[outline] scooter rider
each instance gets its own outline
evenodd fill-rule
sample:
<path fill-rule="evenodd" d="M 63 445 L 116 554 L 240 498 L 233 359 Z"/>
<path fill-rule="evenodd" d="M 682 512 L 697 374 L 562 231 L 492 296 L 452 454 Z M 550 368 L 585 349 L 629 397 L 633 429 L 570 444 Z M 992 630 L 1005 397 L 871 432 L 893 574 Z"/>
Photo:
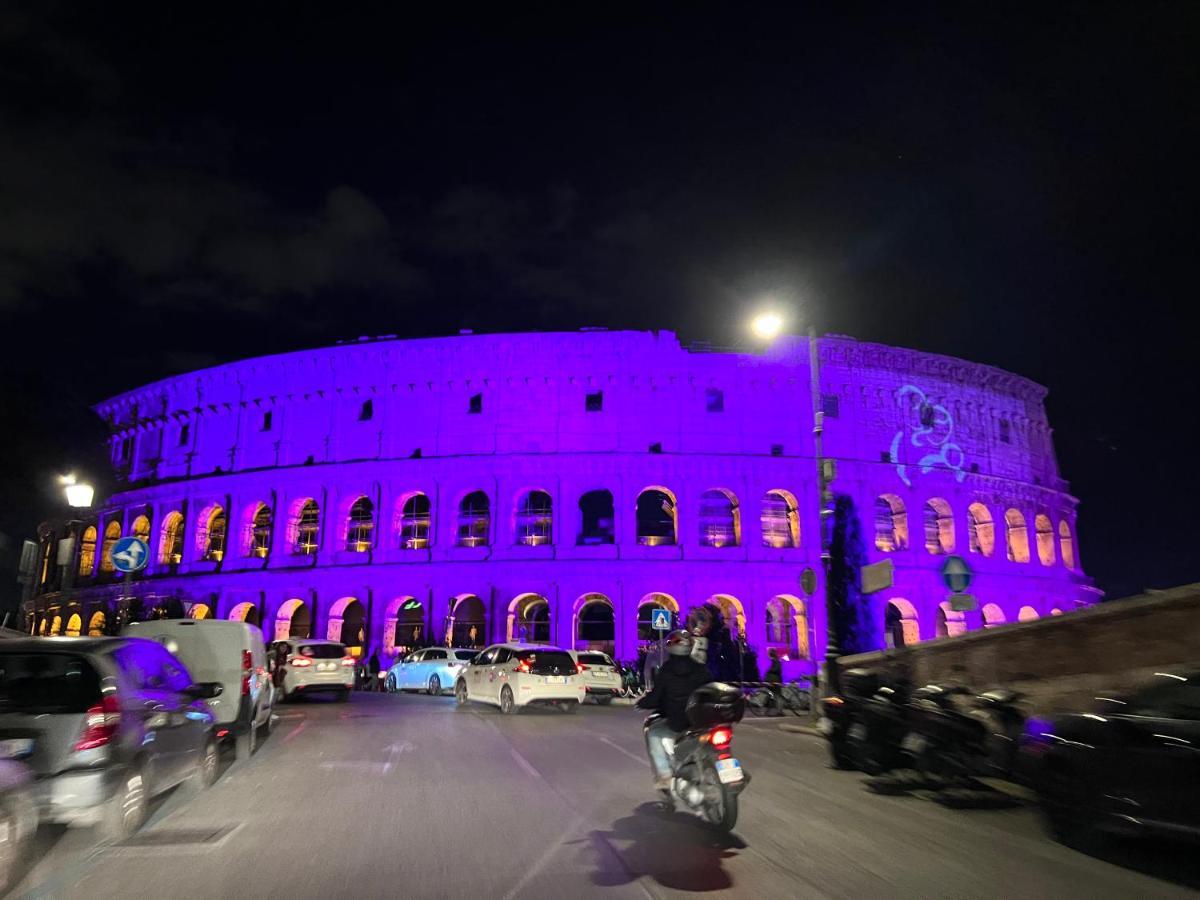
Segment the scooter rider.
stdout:
<path fill-rule="evenodd" d="M 666 639 L 667 658 L 659 670 L 652 689 L 636 703 L 637 708 L 661 713 L 663 718 L 654 722 L 645 732 L 648 753 L 656 780 L 656 789 L 669 790 L 672 772 L 670 756 L 663 744 L 664 739 L 674 740 L 689 727 L 686 709 L 689 698 L 694 691 L 712 680 L 706 665 L 691 658 L 695 644 L 692 634 L 684 630 L 675 630 Z"/>

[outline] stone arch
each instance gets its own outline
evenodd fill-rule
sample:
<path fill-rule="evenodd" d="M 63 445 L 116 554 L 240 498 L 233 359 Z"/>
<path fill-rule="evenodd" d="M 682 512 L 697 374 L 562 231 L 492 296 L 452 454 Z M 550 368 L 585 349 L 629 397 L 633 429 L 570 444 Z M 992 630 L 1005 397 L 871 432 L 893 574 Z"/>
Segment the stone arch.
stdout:
<path fill-rule="evenodd" d="M 265 558 L 269 555 L 272 541 L 273 523 L 273 510 L 268 503 L 260 501 L 252 504 L 246 523 L 245 555 L 249 557 Z"/>
<path fill-rule="evenodd" d="M 1009 561 L 1019 563 L 1026 563 L 1030 562 L 1029 542 L 1025 517 L 1020 511 L 1014 508 L 1009 508 L 1005 513 L 1005 520 L 1007 555 Z"/>
<path fill-rule="evenodd" d="M 254 626 L 260 625 L 260 614 L 256 604 L 249 602 L 241 602 L 234 606 L 230 611 L 227 617 L 229 620 L 242 621 Z"/>
<path fill-rule="evenodd" d="M 213 616 L 213 612 L 210 606 L 204 603 L 193 603 L 188 612 L 188 617 L 197 620 L 211 619 Z"/>
<path fill-rule="evenodd" d="M 351 656 L 361 657 L 367 644 L 365 606 L 355 596 L 345 596 L 336 601 L 329 610 L 326 632 L 326 639 L 342 643 Z"/>
<path fill-rule="evenodd" d="M 1050 616 L 1059 616 L 1063 615 L 1063 609 L 1055 607 L 1050 610 Z"/>
<path fill-rule="evenodd" d="M 903 598 L 890 598 L 885 607 L 885 646 L 889 648 L 897 648 L 913 646 L 920 642 L 918 613 L 912 603 Z"/>
<path fill-rule="evenodd" d="M 66 636 L 73 637 L 77 637 L 81 636 L 82 626 L 82 616 L 78 613 L 72 613 L 68 619 L 65 632 Z"/>
<path fill-rule="evenodd" d="M 1059 534 L 1060 552 L 1063 563 L 1066 568 L 1073 570 L 1076 568 L 1076 562 L 1074 542 L 1071 526 L 1065 519 L 1060 520 L 1058 532 Z"/>
<path fill-rule="evenodd" d="M 638 544 L 649 546 L 674 545 L 678 543 L 678 510 L 677 499 L 674 493 L 662 486 L 648 486 L 638 493 L 635 506 L 636 535 Z"/>
<path fill-rule="evenodd" d="M 416 491 L 405 495 L 397 501 L 397 512 L 396 531 L 400 550 L 427 549 L 430 544 L 432 506 L 429 496 L 422 492 Z"/>
<path fill-rule="evenodd" d="M 966 632 L 967 628 L 964 612 L 953 609 L 949 601 L 942 601 L 939 605 L 938 609 L 936 634 L 938 638 L 958 636 Z"/>
<path fill-rule="evenodd" d="M 549 492 L 541 489 L 534 489 L 522 493 L 517 505 L 515 515 L 515 543 L 519 545 L 536 546 L 553 543 L 553 501 Z"/>
<path fill-rule="evenodd" d="M 428 644 L 425 606 L 413 596 L 401 595 L 392 599 L 385 610 L 383 637 L 383 652 L 389 656 L 395 654 L 398 648 L 403 648 L 408 652 Z"/>
<path fill-rule="evenodd" d="M 149 517 L 144 514 L 140 514 L 132 521 L 130 535 L 148 543 L 149 543 L 151 531 L 151 525 Z"/>
<path fill-rule="evenodd" d="M 904 503 L 898 495 L 889 493 L 878 496 L 875 502 L 875 548 L 882 552 L 893 552 L 906 549 L 909 543 L 907 514 Z"/>
<path fill-rule="evenodd" d="M 489 636 L 486 609 L 482 600 L 475 594 L 461 594 L 455 598 L 447 629 L 452 646 L 473 648 L 486 646 L 489 640 Z"/>
<path fill-rule="evenodd" d="M 994 554 L 995 540 L 995 528 L 992 516 L 986 505 L 981 502 L 977 501 L 970 504 L 967 511 L 968 525 L 969 548 L 971 553 L 978 553 L 985 557 L 990 557 Z"/>
<path fill-rule="evenodd" d="M 274 621 L 273 639 L 278 641 L 290 638 L 310 638 L 312 634 L 312 613 L 310 607 L 304 600 L 297 598 L 292 598 L 285 601 L 277 610 Z"/>
<path fill-rule="evenodd" d="M 955 526 L 952 509 L 944 498 L 934 497 L 925 502 L 923 514 L 925 545 L 928 552 L 933 555 L 944 555 L 953 553 L 955 549 Z"/>
<path fill-rule="evenodd" d="M 981 611 L 984 627 L 990 628 L 1006 623 L 1006 617 L 1002 609 L 998 604 L 992 603 L 988 603 L 982 607 Z"/>
<path fill-rule="evenodd" d="M 805 660 L 811 658 L 806 603 L 795 595 L 780 594 L 773 597 L 767 604 L 765 609 L 766 623 L 766 642 L 768 647 L 779 647 L 786 648 L 787 653 L 797 659 Z"/>
<path fill-rule="evenodd" d="M 459 500 L 456 527 L 456 545 L 462 547 L 472 547 L 487 546 L 489 539 L 491 518 L 490 507 L 490 499 L 484 490 L 476 490 L 468 493 Z"/>
<path fill-rule="evenodd" d="M 1030 605 L 1026 605 L 1021 607 L 1018 613 L 1018 621 L 1021 622 L 1033 621 L 1039 619 L 1040 617 L 1036 609 Z"/>
<path fill-rule="evenodd" d="M 196 538 L 198 551 L 204 560 L 213 561 L 220 561 L 223 557 L 225 550 L 228 523 L 224 508 L 218 504 L 211 504 L 202 511 L 199 518 Z"/>
<path fill-rule="evenodd" d="M 615 640 L 616 634 L 614 605 L 607 596 L 597 593 L 586 593 L 576 600 L 575 609 L 572 648 L 583 650 L 597 650 L 612 655 L 615 651 Z"/>
<path fill-rule="evenodd" d="M 770 489 L 763 497 L 761 507 L 760 522 L 763 546 L 778 549 L 795 548 L 801 546 L 801 538 L 798 501 L 792 492 L 781 489 Z"/>
<path fill-rule="evenodd" d="M 374 503 L 365 495 L 359 495 L 349 506 L 346 519 L 346 534 L 345 549 L 350 552 L 368 552 L 374 544 L 375 510 Z"/>
<path fill-rule="evenodd" d="M 62 615 L 56 612 L 52 617 L 49 633 L 50 636 L 57 636 L 61 634 L 62 624 Z"/>
<path fill-rule="evenodd" d="M 291 505 L 288 516 L 288 532 L 287 539 L 291 552 L 296 555 L 314 555 L 319 548 L 320 534 L 320 504 L 313 496 L 296 499 Z"/>
<path fill-rule="evenodd" d="M 102 610 L 97 610 L 91 616 L 89 620 L 87 635 L 93 637 L 98 636 L 102 636 L 106 633 L 107 623 L 106 613 Z"/>
<path fill-rule="evenodd" d="M 670 614 L 672 628 L 678 627 L 679 617 L 679 604 L 672 596 L 659 592 L 653 592 L 644 596 L 639 602 L 637 610 L 637 635 L 639 641 L 649 641 L 658 640 L 659 634 L 652 627 L 652 618 L 655 609 L 666 609 Z"/>
<path fill-rule="evenodd" d="M 730 633 L 734 638 L 746 636 L 746 617 L 743 605 L 736 597 L 728 594 L 714 594 L 709 601 L 719 609 Z"/>
<path fill-rule="evenodd" d="M 1056 560 L 1055 543 L 1055 534 L 1050 517 L 1044 513 L 1038 513 L 1035 517 L 1035 539 L 1039 561 L 1044 566 L 1052 566 Z"/>
<path fill-rule="evenodd" d="M 580 528 L 576 543 L 583 546 L 611 544 L 615 543 L 615 522 L 614 501 L 612 491 L 605 489 L 595 489 L 583 493 L 579 500 Z"/>
<path fill-rule="evenodd" d="M 173 510 L 164 517 L 160 531 L 160 539 L 158 551 L 158 562 L 162 565 L 178 564 L 182 561 L 184 542 L 184 527 L 185 523 L 183 515 L 179 510 Z"/>
<path fill-rule="evenodd" d="M 700 546 L 716 548 L 740 546 L 741 540 L 741 519 L 738 499 L 733 492 L 725 488 L 713 488 L 702 492 L 700 499 L 698 516 L 699 538 Z"/>
<path fill-rule="evenodd" d="M 121 523 L 115 519 L 108 522 L 105 527 L 101 546 L 99 566 L 101 573 L 112 573 L 114 569 L 112 554 L 113 548 L 121 536 Z"/>
<path fill-rule="evenodd" d="M 95 525 L 88 525 L 83 531 L 80 538 L 80 549 L 78 571 L 78 577 L 90 577 L 94 571 L 98 533 Z"/>
<path fill-rule="evenodd" d="M 526 641 L 532 643 L 543 643 L 547 644 L 551 642 L 551 612 L 549 600 L 544 596 L 534 593 L 523 593 L 514 598 L 508 608 L 506 635 L 507 641 Z"/>

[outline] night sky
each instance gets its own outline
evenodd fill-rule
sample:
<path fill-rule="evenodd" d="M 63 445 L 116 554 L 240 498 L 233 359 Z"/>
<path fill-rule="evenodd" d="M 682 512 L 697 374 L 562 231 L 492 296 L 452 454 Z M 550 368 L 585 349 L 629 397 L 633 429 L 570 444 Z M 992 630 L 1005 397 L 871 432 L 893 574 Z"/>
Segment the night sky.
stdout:
<path fill-rule="evenodd" d="M 856 4 L 852 11 L 763 4 L 638 5 L 517 7 L 395 4 L 389 17 L 365 17 L 340 3 L 301 13 L 293 4 L 223 10 L 216 4 L 65 4 L 41 1 L 0 7 L 0 424 L 0 527 L 13 549 L 51 509 L 54 473 L 76 467 L 99 479 L 104 457 L 88 403 L 164 376 L 252 355 L 305 348 L 363 335 L 618 327 L 675 329 L 683 339 L 737 344 L 754 301 L 770 292 L 820 329 L 994 364 L 1044 383 L 1061 467 L 1081 501 L 1079 533 L 1083 566 L 1111 596 L 1200 580 L 1196 337 L 1185 312 L 1195 301 L 1200 103 L 1200 4 Z"/>

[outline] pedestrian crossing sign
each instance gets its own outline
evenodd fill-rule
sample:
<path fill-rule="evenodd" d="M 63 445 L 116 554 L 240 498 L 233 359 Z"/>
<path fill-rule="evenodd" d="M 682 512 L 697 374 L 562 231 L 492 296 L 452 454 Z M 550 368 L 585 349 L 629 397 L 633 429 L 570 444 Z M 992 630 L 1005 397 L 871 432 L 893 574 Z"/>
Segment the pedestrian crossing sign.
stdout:
<path fill-rule="evenodd" d="M 653 610 L 651 624 L 653 630 L 660 631 L 669 631 L 671 628 L 670 614 L 668 610 L 662 608 Z"/>

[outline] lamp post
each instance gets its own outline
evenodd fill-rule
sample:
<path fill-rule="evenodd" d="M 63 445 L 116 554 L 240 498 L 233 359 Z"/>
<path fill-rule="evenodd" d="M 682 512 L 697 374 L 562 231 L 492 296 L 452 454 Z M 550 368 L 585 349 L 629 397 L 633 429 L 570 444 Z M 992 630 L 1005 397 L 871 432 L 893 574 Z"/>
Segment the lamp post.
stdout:
<path fill-rule="evenodd" d="M 61 568 L 60 583 L 60 601 L 64 614 L 67 612 L 73 591 L 76 574 L 75 566 L 76 548 L 81 538 L 83 522 L 81 518 L 91 508 L 95 492 L 94 487 L 88 483 L 78 481 L 74 473 L 58 477 L 70 512 L 70 517 L 65 524 L 69 535 L 59 541 L 57 561 Z"/>
<path fill-rule="evenodd" d="M 823 453 L 824 412 L 821 385 L 818 337 L 814 327 L 810 325 L 807 331 L 810 369 L 810 391 L 812 400 L 813 442 L 818 489 L 820 556 L 823 574 L 823 587 L 827 642 L 825 652 L 828 693 L 836 693 L 841 689 L 837 662 L 840 655 L 840 645 L 838 633 L 839 621 L 830 587 L 831 565 L 831 545 L 833 520 L 832 495 L 828 488 L 834 476 L 832 460 L 825 460 Z M 769 310 L 760 313 L 751 320 L 750 328 L 755 337 L 764 342 L 771 342 L 782 332 L 785 322 L 780 312 Z"/>

